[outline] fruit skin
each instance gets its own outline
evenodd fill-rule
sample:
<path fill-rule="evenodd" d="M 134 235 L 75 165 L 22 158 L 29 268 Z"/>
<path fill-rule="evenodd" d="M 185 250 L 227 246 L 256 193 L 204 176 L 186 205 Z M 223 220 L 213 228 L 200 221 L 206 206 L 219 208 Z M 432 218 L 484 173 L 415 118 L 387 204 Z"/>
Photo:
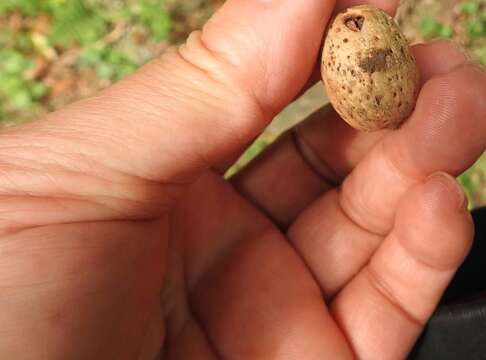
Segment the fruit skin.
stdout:
<path fill-rule="evenodd" d="M 321 69 L 322 76 L 328 96 L 333 106 L 343 119 L 355 128 L 364 131 L 374 131 L 387 128 L 395 129 L 401 126 L 414 110 L 420 85 L 418 68 L 409 48 L 408 42 L 393 19 L 383 11 L 371 6 L 363 5 L 350 8 L 336 16 L 329 28 L 324 44 Z"/>

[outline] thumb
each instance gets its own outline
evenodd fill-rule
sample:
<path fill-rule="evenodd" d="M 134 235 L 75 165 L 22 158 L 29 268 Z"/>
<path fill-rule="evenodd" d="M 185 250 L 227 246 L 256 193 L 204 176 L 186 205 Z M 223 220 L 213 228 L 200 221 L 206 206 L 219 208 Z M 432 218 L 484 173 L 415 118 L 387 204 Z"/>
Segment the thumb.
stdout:
<path fill-rule="evenodd" d="M 334 0 L 228 0 L 200 32 L 193 33 L 184 45 L 165 54 L 147 65 L 131 76 L 93 98 L 77 103 L 51 116 L 51 126 L 68 127 L 70 132 L 76 131 L 77 139 L 85 139 L 87 145 L 76 147 L 77 151 L 84 148 L 90 157 L 97 156 L 112 168 L 154 181 L 187 181 L 197 175 L 200 170 L 235 152 L 254 138 L 267 124 L 276 112 L 280 111 L 301 89 L 313 70 L 326 24 L 334 8 Z"/>

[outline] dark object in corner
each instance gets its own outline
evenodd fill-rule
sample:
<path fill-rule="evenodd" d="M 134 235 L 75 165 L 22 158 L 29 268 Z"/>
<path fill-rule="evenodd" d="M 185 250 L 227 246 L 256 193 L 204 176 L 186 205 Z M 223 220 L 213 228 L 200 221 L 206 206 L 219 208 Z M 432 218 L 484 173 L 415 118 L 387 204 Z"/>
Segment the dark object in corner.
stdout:
<path fill-rule="evenodd" d="M 457 273 L 453 281 L 442 298 L 441 304 L 430 321 L 409 357 L 410 360 L 428 360 L 432 359 L 449 360 L 486 360 L 486 207 L 473 212 L 476 231 L 475 240 L 471 253 Z"/>

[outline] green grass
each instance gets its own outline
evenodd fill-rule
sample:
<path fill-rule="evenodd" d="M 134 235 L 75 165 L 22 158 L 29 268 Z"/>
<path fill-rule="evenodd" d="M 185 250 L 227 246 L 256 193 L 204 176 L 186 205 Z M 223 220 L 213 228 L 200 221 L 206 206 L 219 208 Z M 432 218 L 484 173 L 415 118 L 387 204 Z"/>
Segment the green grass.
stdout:
<path fill-rule="evenodd" d="M 475 56 L 476 60 L 486 66 L 486 0 L 469 0 L 460 2 L 452 11 L 456 13 L 452 22 L 450 15 L 448 20 L 444 21 L 436 16 L 428 14 L 423 16 L 419 25 L 419 31 L 423 38 L 427 40 L 437 38 L 452 38 L 463 44 L 470 53 Z"/>
<path fill-rule="evenodd" d="M 472 209 L 486 204 L 486 158 L 484 155 L 470 169 L 458 178 L 463 187 L 467 195 L 469 202 L 469 208 Z"/>
<path fill-rule="evenodd" d="M 46 84 L 40 79 L 30 78 L 29 73 L 34 66 L 34 59 L 39 58 L 53 64 L 59 56 L 66 52 L 75 49 L 79 52 L 74 66 L 80 69 L 93 68 L 99 78 L 114 81 L 123 77 L 135 70 L 145 59 L 134 58 L 130 52 L 118 49 L 116 41 L 111 43 L 107 38 L 121 23 L 127 28 L 142 27 L 153 41 L 166 40 L 171 30 L 171 21 L 165 6 L 165 0 L 133 0 L 123 1 L 81 0 L 1 0 L 0 5 L 0 68 L 0 121 L 25 116 L 43 106 L 43 101 L 50 91 L 51 84 Z M 36 29 L 35 23 L 47 19 L 48 29 Z"/>

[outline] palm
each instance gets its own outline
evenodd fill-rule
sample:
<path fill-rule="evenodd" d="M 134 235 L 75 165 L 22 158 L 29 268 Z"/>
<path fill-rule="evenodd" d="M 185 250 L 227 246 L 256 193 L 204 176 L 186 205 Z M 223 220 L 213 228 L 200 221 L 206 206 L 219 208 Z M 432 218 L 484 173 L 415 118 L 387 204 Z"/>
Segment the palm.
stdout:
<path fill-rule="evenodd" d="M 174 212 L 173 246 L 180 262 L 175 261 L 168 272 L 179 281 L 170 282 L 175 288 L 166 290 L 168 294 L 179 292 L 184 301 L 168 305 L 168 335 L 165 349 L 170 358 L 184 359 L 237 358 L 278 358 L 298 349 L 292 349 L 293 339 L 318 338 L 326 325 L 325 305 L 318 287 L 309 271 L 282 232 L 260 212 L 217 175 L 208 174 L 192 187 L 184 203 Z"/>
<path fill-rule="evenodd" d="M 331 167 L 344 174 L 352 172 L 343 189 L 331 185 L 320 177 L 316 186 L 310 186 L 300 194 L 305 198 L 309 191 L 319 199 L 304 207 L 305 200 L 292 199 L 292 187 L 300 184 L 285 177 L 279 186 L 272 172 L 284 174 L 288 170 L 280 166 L 275 153 L 285 153 L 291 136 L 284 137 L 273 150 L 229 184 L 217 173 L 209 172 L 192 186 L 170 218 L 171 258 L 163 301 L 164 311 L 167 315 L 164 352 L 170 358 L 249 358 L 253 359 L 286 358 L 320 359 L 329 356 L 340 358 L 367 357 L 377 345 L 384 352 L 383 358 L 398 358 L 407 353 L 438 298 L 440 291 L 467 247 L 469 222 L 465 216 L 451 216 L 450 210 L 440 211 L 442 206 L 454 208 L 457 204 L 431 199 L 440 219 L 438 224 L 431 224 L 432 217 L 423 210 L 430 199 L 420 199 L 420 191 L 410 191 L 408 200 L 397 202 L 380 214 L 378 223 L 372 213 L 383 209 L 379 203 L 394 201 L 384 196 L 375 201 L 369 222 L 360 223 L 359 210 L 348 216 L 351 205 L 343 205 L 343 198 L 370 169 L 370 160 L 379 156 L 381 143 L 388 134 L 376 134 L 347 145 L 361 154 L 355 157 L 335 156 Z M 441 225 L 447 222 L 452 231 L 465 234 L 463 240 L 457 239 L 437 257 L 428 262 L 429 270 L 416 264 L 408 269 L 411 273 L 394 273 L 387 261 L 401 263 L 423 261 L 424 251 L 434 252 L 434 238 L 428 238 L 435 232 L 439 237 Z M 322 128 L 316 132 L 316 121 L 322 125 L 322 113 L 327 117 L 327 124 L 343 134 L 351 130 L 326 109 L 313 120 L 307 122 L 299 133 L 322 140 Z M 415 290 L 415 296 L 404 296 L 403 288 L 417 279 L 433 285 L 429 288 Z M 408 234 L 404 224 L 411 227 L 429 225 L 422 233 Z M 371 175 L 357 187 L 364 189 L 376 186 Z M 293 170 L 302 165 L 293 164 L 291 154 L 285 164 Z M 398 340 L 391 330 L 398 328 L 404 336 Z M 299 177 L 306 178 L 308 169 L 300 168 Z M 399 170 L 384 167 L 380 170 L 382 174 Z M 400 246 L 410 247 L 407 254 L 400 253 Z M 169 301 L 175 293 L 180 302 Z M 415 248 L 418 241 L 424 243 L 422 248 Z M 398 210 L 401 219 L 394 219 Z M 373 148 L 370 155 L 364 150 Z M 265 214 L 255 207 L 256 202 Z M 282 226 L 289 231 L 281 232 Z"/>
<path fill-rule="evenodd" d="M 169 358 L 192 359 L 213 358 L 218 355 L 231 358 L 250 356 L 254 358 L 267 358 L 293 351 L 303 351 L 285 347 L 293 345 L 292 338 L 319 339 L 327 330 L 326 307 L 317 284 L 299 256 L 292 248 L 284 234 L 218 175 L 209 173 L 190 188 L 178 207 L 166 218 L 148 223 L 119 222 L 60 226 L 56 237 L 43 240 L 39 246 L 40 232 L 34 230 L 22 235 L 24 243 L 16 245 L 4 260 L 16 262 L 16 276 L 10 279 L 14 296 L 21 296 L 23 289 L 29 289 L 36 315 L 36 332 L 46 334 L 42 341 L 45 354 L 68 352 L 82 358 L 96 354 L 101 358 L 145 358 L 153 358 L 155 353 L 165 352 Z M 8 314 L 5 320 L 15 323 L 13 336 L 24 332 L 32 321 L 15 321 L 19 314 Z M 71 332 L 77 332 L 76 343 L 69 339 Z M 169 247 L 167 262 L 164 256 L 166 246 Z M 44 356 L 36 351 L 33 358 Z M 36 243 L 37 251 L 30 251 Z"/>

